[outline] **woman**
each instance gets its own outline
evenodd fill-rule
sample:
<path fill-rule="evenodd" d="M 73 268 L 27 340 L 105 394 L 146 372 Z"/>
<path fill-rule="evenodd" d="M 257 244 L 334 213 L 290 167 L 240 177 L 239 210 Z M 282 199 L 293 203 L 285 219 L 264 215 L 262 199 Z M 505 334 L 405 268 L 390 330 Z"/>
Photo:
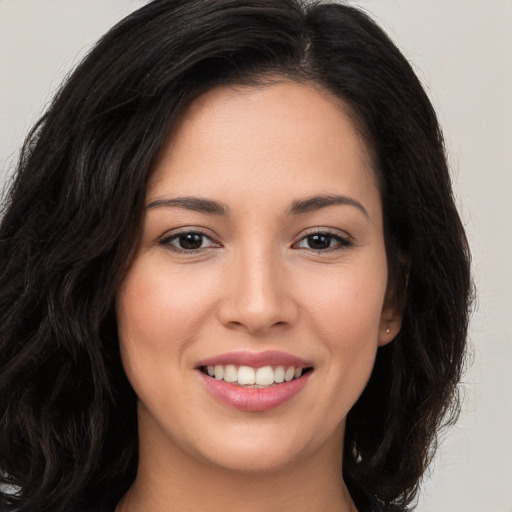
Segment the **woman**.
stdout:
<path fill-rule="evenodd" d="M 469 258 L 465 235 L 454 204 L 440 130 L 431 105 L 410 66 L 386 35 L 366 15 L 349 6 L 288 0 L 155 0 L 115 26 L 72 74 L 29 137 L 4 211 L 0 233 L 1 473 L 10 490 L 1 493 L 4 509 L 22 511 L 63 511 L 272 510 L 373 511 L 406 509 L 416 496 L 420 479 L 432 455 L 439 427 L 455 419 L 458 408 L 456 388 L 463 364 L 470 291 Z"/>

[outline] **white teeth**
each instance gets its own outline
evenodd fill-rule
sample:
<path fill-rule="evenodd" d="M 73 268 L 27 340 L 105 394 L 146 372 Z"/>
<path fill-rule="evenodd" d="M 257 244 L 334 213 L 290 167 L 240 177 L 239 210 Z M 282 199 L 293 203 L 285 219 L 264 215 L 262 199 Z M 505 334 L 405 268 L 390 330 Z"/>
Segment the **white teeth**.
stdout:
<path fill-rule="evenodd" d="M 235 366 L 233 365 L 226 365 L 224 373 L 224 380 L 227 382 L 236 382 L 238 379 L 238 372 Z"/>
<path fill-rule="evenodd" d="M 266 366 L 257 369 L 255 377 L 255 384 L 268 386 L 274 383 L 274 372 L 271 366 Z"/>
<path fill-rule="evenodd" d="M 242 366 L 238 367 L 232 364 L 226 365 L 207 366 L 206 371 L 209 376 L 216 379 L 242 386 L 263 387 L 267 387 L 289 381 L 301 377 L 304 368 L 287 367 L 281 366 L 273 367 L 269 365 L 258 368 L 254 368 L 247 366 Z"/>
<path fill-rule="evenodd" d="M 215 378 L 218 380 L 223 380 L 224 376 L 224 366 L 222 365 L 215 365 L 214 369 L 215 373 Z"/>
<path fill-rule="evenodd" d="M 241 385 L 254 385 L 255 383 L 255 371 L 253 368 L 246 366 L 240 366 L 239 370 L 238 371 L 238 384 Z"/>
<path fill-rule="evenodd" d="M 284 376 L 284 380 L 287 382 L 290 381 L 294 378 L 295 374 L 295 368 L 293 367 L 288 367 L 286 371 Z"/>
<path fill-rule="evenodd" d="M 274 371 L 274 379 L 276 383 L 281 383 L 284 381 L 285 371 L 284 367 L 282 366 L 278 366 Z"/>

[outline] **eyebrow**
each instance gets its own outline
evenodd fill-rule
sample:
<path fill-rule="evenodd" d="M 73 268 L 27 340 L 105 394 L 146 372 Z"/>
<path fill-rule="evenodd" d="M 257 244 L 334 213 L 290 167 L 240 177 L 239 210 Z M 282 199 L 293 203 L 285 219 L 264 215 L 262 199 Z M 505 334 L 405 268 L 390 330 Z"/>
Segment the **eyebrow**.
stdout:
<path fill-rule="evenodd" d="M 220 215 L 227 215 L 229 211 L 229 207 L 221 202 L 210 200 L 193 197 L 177 197 L 179 198 L 165 199 L 156 199 L 149 203 L 146 207 L 148 209 L 162 207 L 174 207 L 186 209 L 209 214 Z"/>
<path fill-rule="evenodd" d="M 224 203 L 217 201 L 193 197 L 177 197 L 179 198 L 160 199 L 156 199 L 150 202 L 145 208 L 149 209 L 162 207 L 179 208 L 186 209 L 208 214 L 221 215 L 227 215 L 229 212 L 229 207 Z M 289 210 L 288 214 L 301 215 L 313 211 L 332 206 L 341 205 L 347 205 L 357 207 L 367 217 L 369 217 L 368 212 L 360 202 L 348 196 L 326 194 L 315 196 L 302 200 L 293 201 Z"/>
<path fill-rule="evenodd" d="M 367 217 L 369 217 L 368 212 L 360 202 L 350 197 L 341 195 L 321 195 L 315 196 L 302 200 L 293 201 L 288 214 L 302 214 L 328 207 L 338 205 L 349 205 L 357 208 Z"/>

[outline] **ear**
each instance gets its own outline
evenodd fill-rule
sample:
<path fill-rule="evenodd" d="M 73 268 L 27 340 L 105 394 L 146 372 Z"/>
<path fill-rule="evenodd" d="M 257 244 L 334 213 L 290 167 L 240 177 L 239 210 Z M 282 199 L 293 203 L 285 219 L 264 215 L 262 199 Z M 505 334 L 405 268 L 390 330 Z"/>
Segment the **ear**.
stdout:
<path fill-rule="evenodd" d="M 383 346 L 391 342 L 401 330 L 406 300 L 410 271 L 410 259 L 399 251 L 393 270 L 388 278 L 387 288 L 379 324 L 378 343 L 378 347 Z"/>
<path fill-rule="evenodd" d="M 379 324 L 378 343 L 378 347 L 383 346 L 391 342 L 397 335 L 401 329 L 403 316 L 403 307 L 400 306 L 395 293 L 388 293 L 384 303 Z"/>

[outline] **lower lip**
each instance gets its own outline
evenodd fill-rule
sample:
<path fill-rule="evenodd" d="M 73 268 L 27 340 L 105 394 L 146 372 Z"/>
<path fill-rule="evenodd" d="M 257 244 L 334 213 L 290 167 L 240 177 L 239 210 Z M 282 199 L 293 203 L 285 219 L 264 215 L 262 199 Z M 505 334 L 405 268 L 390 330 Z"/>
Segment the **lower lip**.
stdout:
<path fill-rule="evenodd" d="M 242 411 L 258 412 L 267 411 L 278 407 L 288 402 L 300 392 L 306 385 L 312 372 L 309 372 L 299 378 L 278 384 L 265 388 L 253 388 L 240 386 L 210 377 L 199 370 L 199 372 L 205 385 L 212 395 L 221 402 L 229 406 Z"/>

